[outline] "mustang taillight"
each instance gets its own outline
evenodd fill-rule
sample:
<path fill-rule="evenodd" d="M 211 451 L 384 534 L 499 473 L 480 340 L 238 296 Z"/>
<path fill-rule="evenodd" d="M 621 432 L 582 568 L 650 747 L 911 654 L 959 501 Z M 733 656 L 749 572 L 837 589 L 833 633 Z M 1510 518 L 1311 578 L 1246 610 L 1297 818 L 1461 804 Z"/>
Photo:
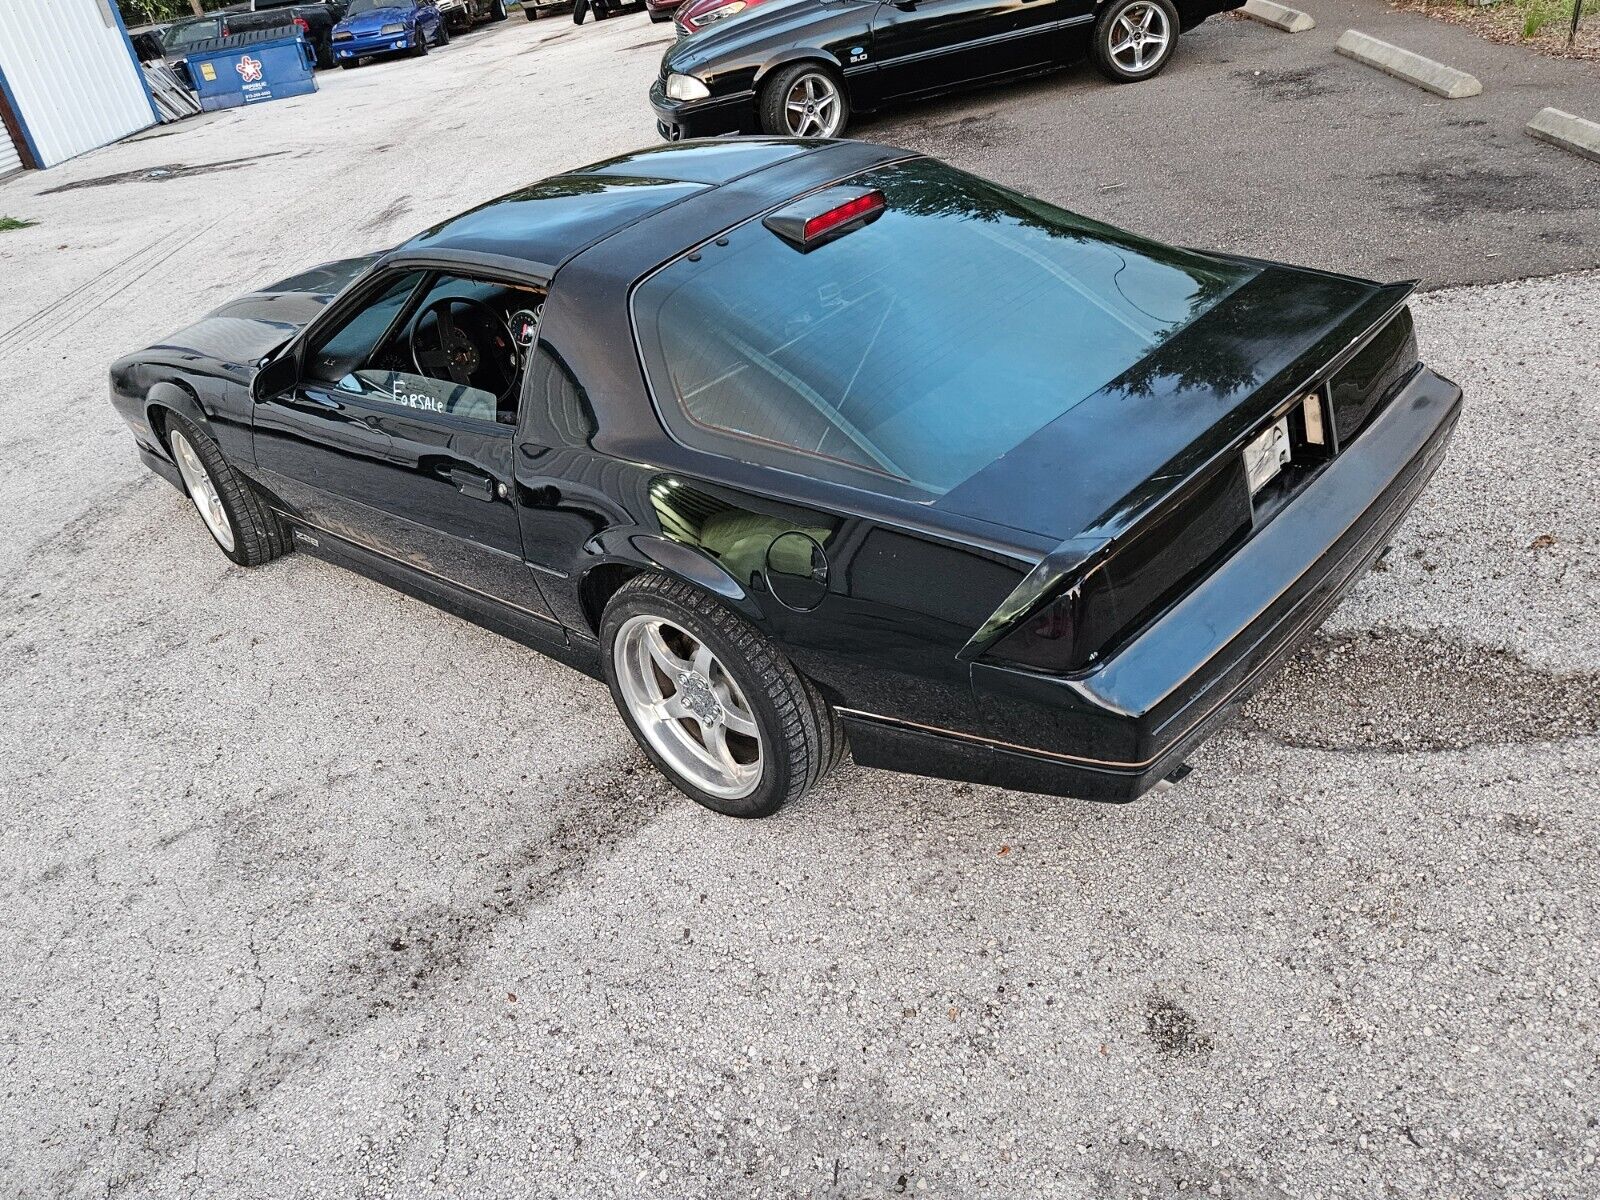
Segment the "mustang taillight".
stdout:
<path fill-rule="evenodd" d="M 308 21 L 304 17 L 295 16 L 292 22 L 302 33 L 309 36 L 310 32 L 310 26 Z"/>
<path fill-rule="evenodd" d="M 828 188 L 790 204 L 766 217 L 762 223 L 769 229 L 804 252 L 873 221 L 886 209 L 886 201 L 882 192 L 876 189 L 864 191 L 849 187 Z"/>

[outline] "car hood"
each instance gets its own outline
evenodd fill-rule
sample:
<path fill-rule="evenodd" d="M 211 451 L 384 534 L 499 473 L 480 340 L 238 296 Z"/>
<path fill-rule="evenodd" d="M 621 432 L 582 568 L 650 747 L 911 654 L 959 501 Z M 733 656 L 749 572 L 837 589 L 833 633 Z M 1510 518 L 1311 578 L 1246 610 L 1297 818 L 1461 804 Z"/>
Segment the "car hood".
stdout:
<path fill-rule="evenodd" d="M 1294 268 L 1250 264 L 1261 268 L 1254 278 L 1135 365 L 940 498 L 934 507 L 1063 541 L 1112 539 L 1139 522 L 1218 456 L 1233 452 L 1298 388 L 1303 388 L 1336 357 L 1402 303 L 1413 285 L 1390 285 Z"/>
<path fill-rule="evenodd" d="M 337 29 L 360 35 L 378 32 L 384 24 L 407 23 L 415 16 L 415 9 L 410 6 L 390 6 L 348 17 L 338 23 Z"/>
<path fill-rule="evenodd" d="M 864 26 L 876 6 L 855 0 L 766 0 L 759 5 L 730 19 L 715 23 L 699 32 L 682 37 L 666 50 L 663 62 L 669 71 L 689 73 L 749 44 L 804 34 L 816 21 L 846 7 L 860 8 Z"/>
<path fill-rule="evenodd" d="M 289 340 L 316 316 L 346 286 L 379 256 L 374 255 L 328 263 L 228 302 L 196 322 L 151 347 L 144 353 L 176 358 L 192 365 L 197 360 L 209 360 L 230 374 L 251 375 L 262 358 Z"/>

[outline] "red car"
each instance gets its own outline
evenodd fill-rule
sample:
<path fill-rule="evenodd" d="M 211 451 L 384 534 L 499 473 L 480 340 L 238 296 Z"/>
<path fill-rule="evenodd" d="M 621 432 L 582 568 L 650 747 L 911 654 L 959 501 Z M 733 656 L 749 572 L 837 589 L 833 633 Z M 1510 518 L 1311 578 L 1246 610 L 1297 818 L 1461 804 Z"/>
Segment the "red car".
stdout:
<path fill-rule="evenodd" d="M 758 6 L 764 0 L 645 0 L 653 21 L 675 20 L 681 34 L 692 34 L 717 21 Z"/>

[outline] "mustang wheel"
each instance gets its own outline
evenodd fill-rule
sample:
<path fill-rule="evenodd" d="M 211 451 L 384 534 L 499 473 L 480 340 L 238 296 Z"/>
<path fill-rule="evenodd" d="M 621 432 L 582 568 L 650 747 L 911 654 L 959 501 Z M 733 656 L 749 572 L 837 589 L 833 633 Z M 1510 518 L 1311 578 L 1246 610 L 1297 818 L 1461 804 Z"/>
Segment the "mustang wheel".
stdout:
<path fill-rule="evenodd" d="M 441 47 L 450 45 L 452 35 L 447 21 L 441 20 L 439 26 L 437 35 L 436 44 Z"/>
<path fill-rule="evenodd" d="M 826 68 L 814 63 L 801 63 L 779 70 L 762 90 L 760 115 L 764 133 L 775 136 L 830 138 L 839 136 L 847 124 L 850 114 L 849 101 L 839 80 Z"/>
<path fill-rule="evenodd" d="M 746 817 L 765 816 L 811 789 L 842 756 L 845 738 L 835 713 L 767 638 L 698 588 L 657 574 L 640 575 L 619 589 L 606 608 L 601 627 L 605 675 L 618 707 L 647 756 L 676 786 L 702 805 L 724 814 Z"/>
<path fill-rule="evenodd" d="M 1167 64 L 1175 47 L 1179 29 L 1179 16 L 1171 0 L 1109 0 L 1097 19 L 1092 41 L 1091 53 L 1096 67 L 1113 82 L 1132 82 L 1153 77 Z"/>
<path fill-rule="evenodd" d="M 185 488 L 208 530 L 226 555 L 239 565 L 256 566 L 272 560 L 287 552 L 292 546 L 289 531 L 255 488 L 227 462 L 216 442 L 183 418 L 174 414 L 168 420 L 167 441 Z"/>

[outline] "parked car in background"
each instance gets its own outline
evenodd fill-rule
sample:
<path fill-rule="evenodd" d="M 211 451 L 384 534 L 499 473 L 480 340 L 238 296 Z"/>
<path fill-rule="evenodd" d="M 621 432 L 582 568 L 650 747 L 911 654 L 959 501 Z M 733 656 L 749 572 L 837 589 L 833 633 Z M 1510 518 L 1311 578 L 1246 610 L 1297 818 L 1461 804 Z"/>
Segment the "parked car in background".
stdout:
<path fill-rule="evenodd" d="M 341 68 L 352 69 L 369 57 L 397 53 L 425 56 L 431 45 L 446 45 L 451 40 L 448 25 L 436 0 L 350 0 L 345 16 L 334 29 L 332 37 L 335 58 Z"/>
<path fill-rule="evenodd" d="M 323 68 L 334 66 L 332 31 L 346 13 L 347 0 L 324 0 L 317 2 L 302 0 L 247 0 L 241 4 L 231 7 L 222 13 L 224 35 L 270 29 L 283 24 L 291 24 L 298 28 L 312 48 L 317 66 Z"/>
<path fill-rule="evenodd" d="M 902 99 L 927 97 L 965 86 L 1042 73 L 1087 57 L 1114 83 L 1150 79 L 1168 63 L 1181 32 L 1222 11 L 1240 7 L 1242 0 L 768 0 L 756 10 L 681 39 L 667 50 L 651 95 L 660 134 L 669 140 L 710 134 L 759 131 L 780 136 L 837 137 L 847 128 L 851 113 Z"/>
<path fill-rule="evenodd" d="M 508 17 L 504 0 L 439 0 L 439 8 L 452 34 L 465 33 L 481 24 L 503 21 Z"/>
<path fill-rule="evenodd" d="M 657 23 L 662 23 L 673 20 L 675 12 L 682 6 L 684 0 L 645 0 L 645 7 L 650 20 Z"/>
<path fill-rule="evenodd" d="M 765 0 L 681 0 L 673 14 L 673 18 L 681 33 L 688 34 L 696 33 L 718 22 L 753 9 L 762 4 Z"/>
<path fill-rule="evenodd" d="M 523 11 L 527 20 L 532 21 L 558 11 L 572 11 L 572 0 L 523 0 Z M 608 1 L 608 15 L 613 15 L 626 10 L 648 6 L 648 0 L 628 0 L 620 4 L 612 0 Z"/>
<path fill-rule="evenodd" d="M 247 295 L 110 368 L 111 398 L 148 466 L 184 491 L 222 553 L 253 567 L 295 548 L 351 566 L 604 679 L 643 752 L 688 796 L 725 814 L 760 816 L 812 789 L 850 746 L 857 763 L 1043 793 L 1125 801 L 1184 773 L 1184 758 L 1293 652 L 1381 552 L 1441 461 L 1461 408 L 1461 390 L 1420 363 L 1407 300 L 1412 287 L 1161 245 L 899 148 L 788 139 L 711 139 L 635 153 L 533 184 L 438 224 L 382 256 L 330 264 Z M 253 608 L 251 621 L 290 627 L 301 615 L 277 600 Z M 482 743 L 504 750 L 513 720 L 489 713 Z"/>

